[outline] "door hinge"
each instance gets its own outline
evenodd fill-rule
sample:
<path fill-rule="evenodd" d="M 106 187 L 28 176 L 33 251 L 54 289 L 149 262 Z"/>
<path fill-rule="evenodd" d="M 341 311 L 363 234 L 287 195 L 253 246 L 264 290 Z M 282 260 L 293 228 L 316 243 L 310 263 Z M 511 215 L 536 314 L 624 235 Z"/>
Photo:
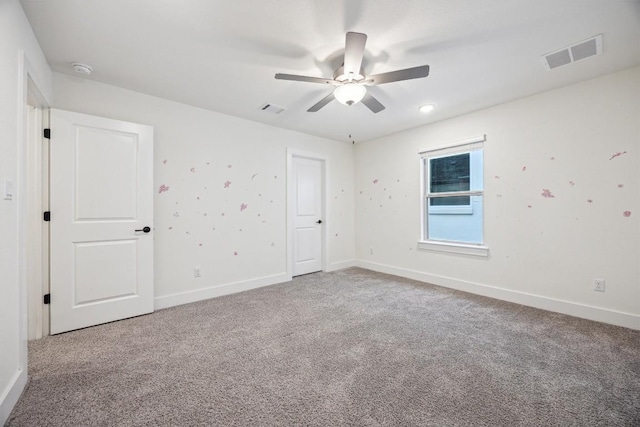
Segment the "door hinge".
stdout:
<path fill-rule="evenodd" d="M 49 222 L 51 217 L 50 211 L 45 211 L 43 215 L 43 217 L 44 221 Z"/>
<path fill-rule="evenodd" d="M 51 129 L 47 128 L 46 127 L 43 131 L 43 134 L 44 138 L 49 139 L 51 138 Z"/>
<path fill-rule="evenodd" d="M 43 297 L 43 302 L 45 305 L 50 304 L 50 294 L 45 294 Z"/>

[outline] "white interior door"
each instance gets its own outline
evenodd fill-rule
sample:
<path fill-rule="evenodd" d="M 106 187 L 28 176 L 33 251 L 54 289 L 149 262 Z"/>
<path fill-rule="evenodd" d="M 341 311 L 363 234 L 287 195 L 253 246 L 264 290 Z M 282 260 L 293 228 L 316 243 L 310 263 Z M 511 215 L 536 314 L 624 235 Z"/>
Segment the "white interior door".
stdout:
<path fill-rule="evenodd" d="M 292 161 L 293 187 L 293 276 L 322 271 L 322 250 L 323 242 L 322 238 L 323 218 L 323 162 L 316 159 L 293 157 Z"/>
<path fill-rule="evenodd" d="M 153 127 L 53 109 L 51 113 L 50 172 L 50 250 L 51 334 L 58 333 L 153 312 L 153 132 Z M 149 231 L 139 231 L 149 226 Z"/>

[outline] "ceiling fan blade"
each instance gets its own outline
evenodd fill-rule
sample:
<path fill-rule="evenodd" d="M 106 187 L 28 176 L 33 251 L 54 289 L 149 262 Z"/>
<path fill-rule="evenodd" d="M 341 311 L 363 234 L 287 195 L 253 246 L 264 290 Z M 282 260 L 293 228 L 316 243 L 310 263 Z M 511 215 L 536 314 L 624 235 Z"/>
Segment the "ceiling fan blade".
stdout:
<path fill-rule="evenodd" d="M 372 81 L 371 85 L 378 85 L 393 82 L 414 79 L 427 77 L 429 73 L 429 65 L 425 65 L 406 69 L 389 72 L 368 76 L 367 79 Z"/>
<path fill-rule="evenodd" d="M 334 83 L 334 80 L 330 79 L 313 77 L 296 75 L 288 74 L 278 73 L 274 75 L 276 79 L 295 81 L 309 82 L 313 83 L 332 84 Z"/>
<path fill-rule="evenodd" d="M 374 97 L 368 92 L 367 92 L 361 102 L 373 112 L 373 113 L 377 113 L 385 109 L 385 106 L 382 104 Z"/>
<path fill-rule="evenodd" d="M 332 91 L 331 93 L 311 107 L 306 111 L 309 112 L 316 112 L 325 106 L 330 102 L 335 99 Z"/>
<path fill-rule="evenodd" d="M 366 34 L 351 32 L 347 32 L 346 36 L 344 60 L 344 74 L 348 77 L 351 72 L 355 77 L 359 75 L 363 58 L 365 46 L 367 38 Z"/>

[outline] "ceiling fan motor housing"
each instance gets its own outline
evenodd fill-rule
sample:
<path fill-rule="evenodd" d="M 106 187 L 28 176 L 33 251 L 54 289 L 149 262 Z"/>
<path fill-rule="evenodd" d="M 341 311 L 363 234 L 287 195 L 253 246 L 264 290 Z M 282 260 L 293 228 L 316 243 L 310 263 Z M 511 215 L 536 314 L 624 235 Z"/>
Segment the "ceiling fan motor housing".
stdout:
<path fill-rule="evenodd" d="M 344 64 L 336 70 L 333 75 L 333 80 L 340 82 L 344 82 L 349 81 L 349 75 L 345 74 L 344 69 Z M 353 75 L 351 80 L 357 82 L 365 79 L 365 73 L 363 68 L 359 68 L 361 69 L 357 75 Z"/>

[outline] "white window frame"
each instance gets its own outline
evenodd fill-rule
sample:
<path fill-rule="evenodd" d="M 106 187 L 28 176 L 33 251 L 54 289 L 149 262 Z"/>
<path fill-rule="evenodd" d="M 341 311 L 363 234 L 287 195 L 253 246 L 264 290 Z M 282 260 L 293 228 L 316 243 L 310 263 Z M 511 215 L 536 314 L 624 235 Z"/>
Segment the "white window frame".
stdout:
<path fill-rule="evenodd" d="M 440 147 L 420 151 L 420 171 L 421 177 L 420 200 L 420 214 L 421 234 L 417 249 L 425 250 L 488 257 L 490 249 L 485 244 L 484 221 L 485 217 L 483 212 L 482 234 L 484 243 L 479 244 L 436 240 L 427 238 L 428 222 L 427 208 L 428 199 L 434 196 L 441 197 L 466 196 L 484 196 L 484 185 L 482 190 L 459 191 L 448 193 L 444 192 L 438 193 L 428 193 L 429 175 L 428 163 L 430 159 L 466 153 L 484 149 L 484 144 L 487 135 L 482 135 Z M 465 214 L 471 213 L 471 206 L 443 206 L 434 213 Z M 483 163 L 483 176 L 485 175 Z M 483 198 L 483 211 L 484 209 L 484 197 Z"/>

